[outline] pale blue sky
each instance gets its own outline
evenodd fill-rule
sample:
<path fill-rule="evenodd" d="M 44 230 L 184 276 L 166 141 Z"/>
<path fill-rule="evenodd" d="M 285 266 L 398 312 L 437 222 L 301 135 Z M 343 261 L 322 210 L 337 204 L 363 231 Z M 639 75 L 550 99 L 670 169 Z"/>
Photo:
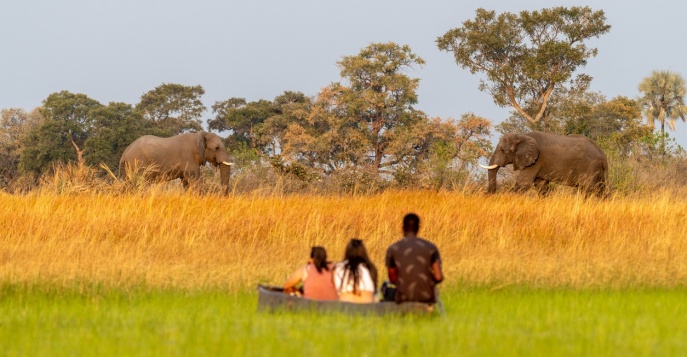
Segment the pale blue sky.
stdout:
<path fill-rule="evenodd" d="M 83 93 L 104 103 L 119 101 L 135 104 L 143 93 L 163 83 L 200 84 L 207 91 L 203 99 L 206 106 L 231 97 L 244 97 L 249 100 L 272 99 L 285 90 L 301 91 L 312 96 L 322 87 L 340 78 L 336 63 L 342 56 L 356 54 L 369 43 L 392 41 L 409 46 L 428 63 L 409 74 L 421 78 L 418 108 L 432 116 L 455 117 L 470 111 L 498 123 L 508 115 L 508 109 L 498 108 L 487 93 L 477 91 L 479 77 L 459 68 L 450 53 L 440 52 L 434 42 L 437 37 L 473 16 L 477 7 L 502 11 L 532 10 L 555 6 L 587 5 L 605 11 L 611 32 L 592 42 L 600 51 L 582 71 L 594 77 L 591 88 L 611 97 L 621 95 L 636 97 L 638 83 L 654 69 L 668 69 L 686 75 L 687 1 L 598 1 L 587 3 L 575 1 L 336 1 L 308 1 L 260 0 L 240 2 L 220 1 L 73 0 L 63 1 L 3 0 L 0 4 L 0 108 L 17 107 L 32 109 L 51 93 L 62 90 Z M 680 144 L 687 147 L 687 124 L 678 122 L 676 135 Z M 204 120 L 212 116 L 207 111 Z"/>

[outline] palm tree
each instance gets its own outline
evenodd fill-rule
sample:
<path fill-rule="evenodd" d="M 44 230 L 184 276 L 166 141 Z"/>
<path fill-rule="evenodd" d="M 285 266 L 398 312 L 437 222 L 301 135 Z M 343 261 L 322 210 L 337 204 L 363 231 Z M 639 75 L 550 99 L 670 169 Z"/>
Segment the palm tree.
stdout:
<path fill-rule="evenodd" d="M 665 125 L 667 120 L 670 129 L 675 131 L 675 122 L 678 118 L 685 122 L 687 110 L 684 100 L 686 92 L 684 79 L 680 74 L 665 70 L 667 71 L 653 71 L 651 76 L 644 78 L 639 85 L 639 89 L 642 93 L 642 97 L 639 100 L 643 108 L 643 114 L 649 123 L 653 128 L 655 120 L 661 122 L 661 148 L 662 156 L 665 157 Z"/>

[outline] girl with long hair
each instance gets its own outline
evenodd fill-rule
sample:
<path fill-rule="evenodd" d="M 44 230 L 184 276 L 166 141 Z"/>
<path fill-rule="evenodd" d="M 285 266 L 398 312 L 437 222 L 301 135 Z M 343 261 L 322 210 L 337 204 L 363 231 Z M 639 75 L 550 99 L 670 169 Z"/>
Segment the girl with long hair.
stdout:
<path fill-rule="evenodd" d="M 370 303 L 375 302 L 375 294 L 377 290 L 377 269 L 371 261 L 361 239 L 351 239 L 346 247 L 344 260 L 334 265 L 334 284 L 338 293 L 340 301 L 344 301 L 358 303 Z"/>
<path fill-rule="evenodd" d="M 332 275 L 333 265 L 327 261 L 327 254 L 325 248 L 320 246 L 314 246 L 311 250 L 309 262 L 306 266 L 300 268 L 294 272 L 284 284 L 284 292 L 295 292 L 297 284 L 302 283 L 303 287 L 303 297 L 316 300 L 337 300 L 338 296 L 333 282 Z"/>

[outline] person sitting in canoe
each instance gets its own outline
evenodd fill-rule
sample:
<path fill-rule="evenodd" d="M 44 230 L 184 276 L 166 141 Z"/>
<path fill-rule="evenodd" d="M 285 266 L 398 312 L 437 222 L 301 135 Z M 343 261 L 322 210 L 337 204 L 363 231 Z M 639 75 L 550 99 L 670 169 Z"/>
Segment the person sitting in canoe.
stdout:
<path fill-rule="evenodd" d="M 303 297 L 308 299 L 321 300 L 337 300 L 338 296 L 337 291 L 334 285 L 332 275 L 333 265 L 327 261 L 327 254 L 325 248 L 320 246 L 314 246 L 311 250 L 309 263 L 305 266 L 298 269 L 292 274 L 284 284 L 284 292 L 294 292 L 298 284 L 302 283 L 303 287 Z"/>
<path fill-rule="evenodd" d="M 339 297 L 340 301 L 359 303 L 371 303 L 375 302 L 375 298 L 377 282 L 377 269 L 371 261 L 361 239 L 351 239 L 346 247 L 344 260 L 335 264 L 334 269 L 334 281 Z"/>
<path fill-rule="evenodd" d="M 403 232 L 404 238 L 396 242 L 389 247 L 386 254 L 385 264 L 387 268 L 390 282 L 396 285 L 395 299 L 396 303 L 407 302 L 433 303 L 437 302 L 436 285 L 444 279 L 441 267 L 441 259 L 438 248 L 431 242 L 418 237 L 420 226 L 420 219 L 415 213 L 409 213 L 403 219 Z"/>

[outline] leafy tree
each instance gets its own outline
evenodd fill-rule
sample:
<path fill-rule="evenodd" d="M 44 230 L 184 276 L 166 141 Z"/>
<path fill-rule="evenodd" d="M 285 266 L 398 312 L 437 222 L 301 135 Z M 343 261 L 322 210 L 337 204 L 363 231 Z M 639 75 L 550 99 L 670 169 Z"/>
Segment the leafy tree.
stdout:
<path fill-rule="evenodd" d="M 341 99 L 341 93 L 336 86 L 331 85 L 322 89 L 306 117 L 298 118 L 289 124 L 285 133 L 282 148 L 285 157 L 293 160 L 305 162 L 309 167 L 320 169 L 326 174 L 330 174 L 350 166 L 363 165 L 368 148 L 364 134 L 357 128 L 356 123 L 349 120 L 345 113 L 344 107 L 340 105 Z"/>
<path fill-rule="evenodd" d="M 7 186 L 18 177 L 19 173 L 18 169 L 21 151 L 23 150 L 24 138 L 28 132 L 39 125 L 41 121 L 41 117 L 38 109 L 28 112 L 20 108 L 11 108 L 0 110 L 0 186 Z"/>
<path fill-rule="evenodd" d="M 403 46 L 391 42 L 387 43 L 374 43 L 363 49 L 356 56 L 345 56 L 338 63 L 343 81 L 332 84 L 321 91 L 313 104 L 307 117 L 291 122 L 284 138 L 284 151 L 295 158 L 305 160 L 329 173 L 345 167 L 363 165 L 378 173 L 391 173 L 422 139 L 416 136 L 422 132 L 418 128 L 427 122 L 426 116 L 412 107 L 417 101 L 418 79 L 407 76 L 405 72 L 415 66 L 423 65 L 424 61 L 412 52 L 409 46 Z"/>
<path fill-rule="evenodd" d="M 91 111 L 90 115 L 91 125 L 90 134 L 88 138 L 85 142 L 85 160 L 88 165 L 96 166 L 102 163 L 114 170 L 118 166 L 119 160 L 127 146 L 139 137 L 146 134 L 149 129 L 146 122 L 141 113 L 137 111 L 129 104 L 118 102 L 111 102 L 109 105 L 97 108 Z"/>
<path fill-rule="evenodd" d="M 205 92 L 202 86 L 189 86 L 169 83 L 171 84 L 163 84 L 150 91 L 142 95 L 140 102 L 136 105 L 136 109 L 142 112 L 144 118 L 151 122 L 156 134 L 162 136 L 171 136 L 185 132 L 202 130 L 201 121 L 202 114 L 206 109 L 200 98 Z"/>
<path fill-rule="evenodd" d="M 675 120 L 679 118 L 684 122 L 687 109 L 684 99 L 686 93 L 685 82 L 684 78 L 680 74 L 670 71 L 654 71 L 650 76 L 643 79 L 639 85 L 639 89 L 642 93 L 640 100 L 643 109 L 643 113 L 649 124 L 653 127 L 655 121 L 659 121 L 661 125 L 661 149 L 662 155 L 665 155 L 665 127 L 666 121 L 671 130 L 675 131 Z"/>
<path fill-rule="evenodd" d="M 389 43 L 374 43 L 365 48 L 356 56 L 346 56 L 338 63 L 345 84 L 333 84 L 340 93 L 342 103 L 346 108 L 346 116 L 350 118 L 364 135 L 371 153 L 372 167 L 376 170 L 398 163 L 398 158 L 387 158 L 387 154 L 394 154 L 387 150 L 393 138 L 395 131 L 411 127 L 425 119 L 424 114 L 416 111 L 412 106 L 418 101 L 416 91 L 419 86 L 419 79 L 407 76 L 404 72 L 415 66 L 424 66 L 424 60 L 412 52 L 408 45 L 401 46 L 389 41 Z"/>
<path fill-rule="evenodd" d="M 478 158 L 488 156 L 491 150 L 490 135 L 491 121 L 467 112 L 457 120 L 443 120 L 439 118 L 428 120 L 423 125 L 425 129 L 419 137 L 421 138 L 414 147 L 416 151 L 409 154 L 393 174 L 397 182 L 414 186 L 429 186 L 436 189 L 449 188 L 460 181 L 466 180 L 469 176 L 469 168 L 477 164 Z M 422 180 L 429 180 L 421 185 Z"/>
<path fill-rule="evenodd" d="M 244 144 L 265 154 L 276 155 L 280 152 L 281 143 L 287 127 L 292 119 L 292 115 L 298 115 L 302 117 L 306 115 L 310 104 L 310 99 L 300 92 L 287 91 L 276 97 L 273 101 L 263 100 L 248 102 L 243 98 L 231 98 L 227 100 L 217 102 L 211 107 L 216 115 L 214 119 L 208 121 L 209 128 L 220 131 L 231 130 L 232 132 L 227 139 L 227 148 L 237 148 Z"/>
<path fill-rule="evenodd" d="M 487 79 L 481 81 L 480 90 L 489 92 L 498 106 L 512 106 L 517 113 L 531 123 L 536 123 L 545 118 L 548 101 L 556 90 L 563 88 L 573 91 L 582 91 L 588 87 L 591 77 L 580 73 L 573 79 L 573 74 L 578 68 L 586 65 L 588 59 L 597 54 L 597 48 L 587 48 L 585 41 L 593 37 L 598 37 L 610 30 L 603 11 L 593 11 L 588 7 L 556 7 L 535 11 L 523 11 L 518 14 L 508 13 L 497 14 L 481 8 L 477 10 L 475 19 L 464 21 L 461 27 L 450 30 L 436 40 L 439 49 L 453 53 L 457 64 L 473 73 L 484 73 Z"/>
<path fill-rule="evenodd" d="M 103 106 L 99 102 L 83 94 L 76 94 L 65 91 L 50 94 L 43 102 L 43 106 L 39 110 L 41 115 L 44 119 L 42 123 L 27 133 L 24 148 L 21 153 L 19 167 L 22 172 L 42 173 L 46 171 L 51 163 L 58 162 L 76 162 L 80 165 L 84 164 L 84 145 L 88 137 L 91 125 L 90 112 Z"/>

